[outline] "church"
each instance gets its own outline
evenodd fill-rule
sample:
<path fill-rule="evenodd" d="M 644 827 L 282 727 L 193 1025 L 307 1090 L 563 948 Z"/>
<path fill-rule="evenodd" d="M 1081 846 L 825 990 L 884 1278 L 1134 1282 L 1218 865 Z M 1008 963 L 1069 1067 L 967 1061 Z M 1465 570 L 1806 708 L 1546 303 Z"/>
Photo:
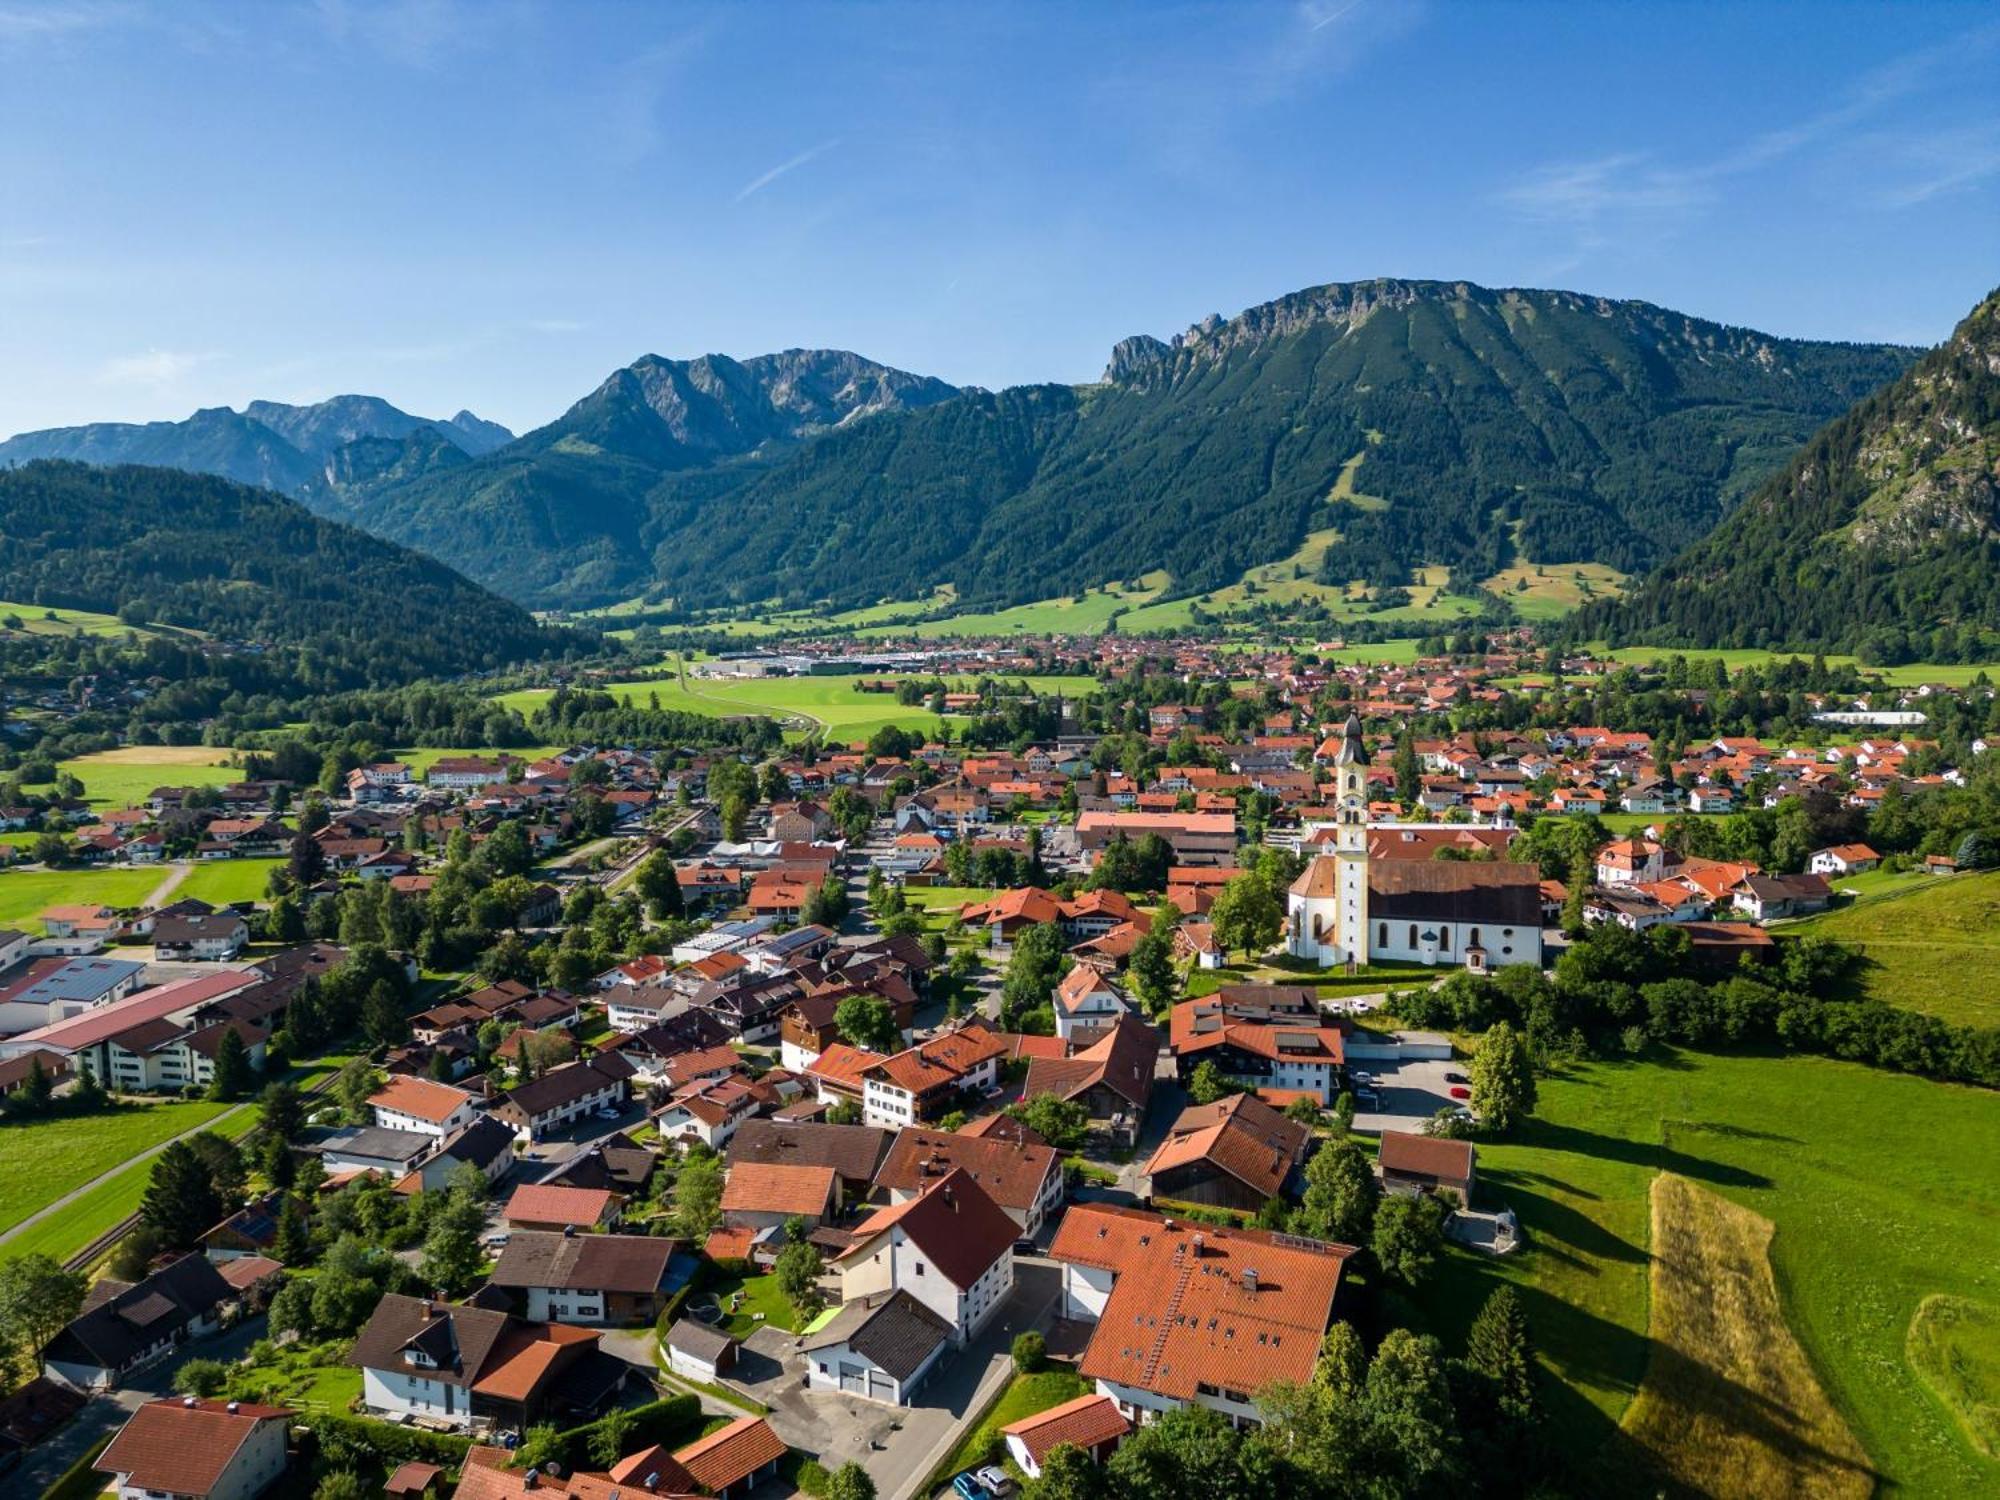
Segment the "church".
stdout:
<path fill-rule="evenodd" d="M 1287 952 L 1322 967 L 1396 960 L 1437 966 L 1461 964 L 1476 973 L 1516 963 L 1542 964 L 1540 871 L 1537 865 L 1491 861 L 1381 858 L 1373 851 L 1367 816 L 1366 759 L 1358 717 L 1349 716 L 1334 767 L 1337 807 L 1332 853 L 1315 856 L 1288 891 Z"/>

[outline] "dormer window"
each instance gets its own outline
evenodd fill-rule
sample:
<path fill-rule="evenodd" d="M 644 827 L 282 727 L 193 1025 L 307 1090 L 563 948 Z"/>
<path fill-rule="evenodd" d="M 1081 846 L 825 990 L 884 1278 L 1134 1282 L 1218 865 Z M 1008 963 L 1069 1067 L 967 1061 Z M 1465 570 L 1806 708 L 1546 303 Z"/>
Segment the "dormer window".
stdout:
<path fill-rule="evenodd" d="M 409 1351 L 407 1355 L 409 1362 L 413 1365 L 424 1368 L 436 1368 L 436 1361 L 426 1352 L 414 1349 Z"/>

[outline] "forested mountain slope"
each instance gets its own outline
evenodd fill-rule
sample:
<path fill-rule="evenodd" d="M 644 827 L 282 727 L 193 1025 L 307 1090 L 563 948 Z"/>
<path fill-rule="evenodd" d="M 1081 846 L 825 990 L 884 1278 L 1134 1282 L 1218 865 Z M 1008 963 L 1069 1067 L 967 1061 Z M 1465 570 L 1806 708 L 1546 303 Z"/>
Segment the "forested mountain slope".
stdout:
<path fill-rule="evenodd" d="M 1617 640 L 1711 647 L 1790 646 L 1859 651 L 1878 661 L 1990 659 L 2000 631 L 2000 291 L 1976 307 L 1947 340 L 1891 386 L 1869 397 L 1815 435 L 1788 465 L 1705 539 L 1671 562 L 1623 602 L 1596 605 L 1580 613 L 1573 628 L 1582 636 L 1607 633 Z"/>
<path fill-rule="evenodd" d="M 44 460 L 0 474 L 0 597 L 12 602 L 89 609 L 199 631 L 224 641 L 268 646 L 293 655 L 294 680 L 308 690 L 399 684 L 427 677 L 449 677 L 563 651 L 575 637 L 538 626 L 528 614 L 431 559 L 316 515 L 282 496 L 212 476 L 134 466 L 102 468 Z"/>
<path fill-rule="evenodd" d="M 1414 565 L 1448 563 L 1469 579 L 1495 572 L 1519 550 L 1537 561 L 1593 560 L 1637 570 L 1700 536 L 1824 420 L 1903 371 L 1915 350 L 1776 339 L 1639 304 L 1558 292 L 1489 290 L 1463 283 L 1383 281 L 1320 287 L 1192 328 L 1170 343 L 1142 337 L 1120 343 L 1100 384 L 907 394 L 775 432 L 753 421 L 711 421 L 681 390 L 692 367 L 642 360 L 548 428 L 471 466 L 378 489 L 350 513 L 373 530 L 458 561 L 473 575 L 534 604 L 587 604 L 642 591 L 696 605 L 762 599 L 859 603 L 952 585 L 967 603 L 1014 603 L 1166 568 L 1179 592 L 1211 588 L 1292 550 L 1309 530 L 1337 529 L 1326 576 L 1405 583 Z M 1343 465 L 1363 455 L 1353 500 L 1329 500 Z M 678 428 L 661 416 L 672 402 L 687 407 Z"/>

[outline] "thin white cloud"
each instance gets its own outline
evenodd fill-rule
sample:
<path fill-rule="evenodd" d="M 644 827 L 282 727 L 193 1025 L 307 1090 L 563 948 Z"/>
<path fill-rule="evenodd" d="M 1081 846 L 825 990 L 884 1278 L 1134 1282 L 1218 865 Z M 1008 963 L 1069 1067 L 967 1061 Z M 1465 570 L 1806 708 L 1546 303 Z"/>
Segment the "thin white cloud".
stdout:
<path fill-rule="evenodd" d="M 0 4 L 0 43 L 32 43 L 61 39 L 118 22 L 130 14 L 130 7 L 123 5 L 78 3 L 66 5 Z"/>
<path fill-rule="evenodd" d="M 2000 121 L 1983 125 L 1942 131 L 1935 134 L 1885 143 L 1886 176 L 1894 179 L 1866 194 L 1867 200 L 1884 209 L 1906 208 L 1971 189 L 2000 175 Z"/>
<path fill-rule="evenodd" d="M 1307 23 L 1306 28 L 1309 33 L 1318 32 L 1335 23 L 1360 5 L 1363 0 L 1347 0 L 1335 7 L 1308 3 L 1302 7 Z"/>
<path fill-rule="evenodd" d="M 1575 234 L 1578 252 L 1599 248 L 1626 233 L 1654 231 L 1716 201 L 1729 182 L 1787 162 L 1812 149 L 1841 142 L 1876 114 L 1920 91 L 1936 74 L 1992 51 L 2000 38 L 2000 28 L 1984 27 L 1939 46 L 1901 57 L 1861 77 L 1836 104 L 1784 127 L 1762 132 L 1703 160 L 1673 161 L 1656 152 L 1630 151 L 1537 166 L 1498 192 L 1497 199 L 1526 221 L 1564 225 Z M 1993 170 L 1978 153 L 1961 151 L 1943 171 L 1917 181 L 1905 203 L 1979 179 Z"/>
<path fill-rule="evenodd" d="M 140 353 L 110 358 L 99 368 L 97 379 L 101 384 L 163 387 L 175 384 L 197 367 L 218 357 L 214 354 L 152 348 Z"/>
<path fill-rule="evenodd" d="M 818 144 L 761 174 L 742 187 L 732 200 L 736 203 L 741 203 L 789 173 L 807 164 L 839 146 L 841 142 L 836 138 Z"/>

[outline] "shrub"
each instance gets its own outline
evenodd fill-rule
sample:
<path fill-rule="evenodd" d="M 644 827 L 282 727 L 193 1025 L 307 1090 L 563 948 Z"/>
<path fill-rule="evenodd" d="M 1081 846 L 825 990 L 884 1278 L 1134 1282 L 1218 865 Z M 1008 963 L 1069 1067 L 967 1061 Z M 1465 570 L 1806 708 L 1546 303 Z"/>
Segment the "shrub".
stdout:
<path fill-rule="evenodd" d="M 1029 1330 L 1017 1335 L 1013 1341 L 1011 1351 L 1013 1365 L 1017 1371 L 1023 1374 L 1031 1374 L 1041 1368 L 1046 1355 L 1046 1345 L 1044 1337 L 1040 1333 Z"/>

